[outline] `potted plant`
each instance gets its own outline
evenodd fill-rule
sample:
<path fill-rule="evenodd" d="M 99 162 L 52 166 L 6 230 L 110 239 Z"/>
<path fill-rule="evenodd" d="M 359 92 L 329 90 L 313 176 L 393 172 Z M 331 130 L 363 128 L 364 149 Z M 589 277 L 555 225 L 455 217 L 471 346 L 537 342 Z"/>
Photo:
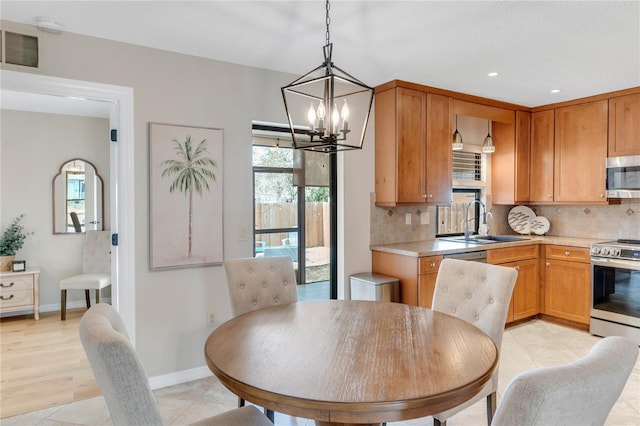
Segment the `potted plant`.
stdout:
<path fill-rule="evenodd" d="M 21 214 L 4 230 L 0 238 L 0 271 L 4 272 L 12 270 L 12 263 L 15 258 L 16 252 L 21 249 L 27 236 L 33 234 L 33 232 L 25 232 L 21 222 L 21 221 L 25 214 Z"/>

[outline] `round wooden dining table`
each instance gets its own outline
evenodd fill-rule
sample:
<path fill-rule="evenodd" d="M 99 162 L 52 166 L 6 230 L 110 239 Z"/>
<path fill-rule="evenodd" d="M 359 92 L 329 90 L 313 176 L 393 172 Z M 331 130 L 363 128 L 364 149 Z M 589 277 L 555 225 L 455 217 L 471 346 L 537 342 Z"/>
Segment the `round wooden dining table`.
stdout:
<path fill-rule="evenodd" d="M 210 369 L 229 390 L 244 399 L 263 407 L 293 416 L 314 419 L 317 425 L 372 424 L 416 418 L 438 413 L 460 404 L 474 396 L 491 377 L 498 364 L 498 351 L 492 340 L 478 328 L 453 316 L 423 308 L 390 302 L 327 300 L 280 305 L 245 313 L 224 323 L 211 333 L 205 344 L 205 358 Z"/>

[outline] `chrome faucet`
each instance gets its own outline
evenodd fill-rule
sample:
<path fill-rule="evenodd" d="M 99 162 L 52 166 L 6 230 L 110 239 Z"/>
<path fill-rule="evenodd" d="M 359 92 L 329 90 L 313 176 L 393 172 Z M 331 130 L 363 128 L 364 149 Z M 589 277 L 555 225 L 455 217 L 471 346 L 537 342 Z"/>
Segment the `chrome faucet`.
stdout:
<path fill-rule="evenodd" d="M 466 211 L 464 226 L 464 234 L 465 240 L 469 240 L 471 234 L 471 230 L 469 228 L 469 221 L 472 219 L 469 219 L 469 210 L 471 206 L 476 203 L 480 204 L 484 213 L 481 215 L 482 219 L 482 224 L 486 224 L 486 217 L 487 213 L 486 210 L 486 206 L 479 200 L 476 199 L 471 202 L 467 204 Z"/>

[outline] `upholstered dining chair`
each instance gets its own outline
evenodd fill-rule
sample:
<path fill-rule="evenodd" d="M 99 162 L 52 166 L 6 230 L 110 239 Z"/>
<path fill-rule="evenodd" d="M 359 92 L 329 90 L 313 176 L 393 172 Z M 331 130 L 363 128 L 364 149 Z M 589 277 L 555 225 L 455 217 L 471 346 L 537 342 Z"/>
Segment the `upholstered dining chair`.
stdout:
<path fill-rule="evenodd" d="M 79 329 L 80 338 L 97 382 L 104 397 L 114 425 L 163 425 L 163 419 L 140 360 L 131 344 L 123 322 L 116 310 L 110 305 L 101 303 L 93 306 L 81 318 Z M 229 426 L 274 426 L 269 420 L 253 406 L 242 407 L 199 421 L 196 425 Z"/>
<path fill-rule="evenodd" d="M 100 290 L 111 285 L 111 239 L 109 231 L 87 231 L 84 237 L 82 255 L 82 274 L 75 275 L 64 279 L 59 282 L 61 293 L 61 320 L 66 320 L 66 303 L 68 290 L 85 290 L 85 296 L 87 309 L 90 309 L 90 290 L 95 290 L 96 298 L 96 303 L 100 302 Z"/>
<path fill-rule="evenodd" d="M 638 345 L 632 341 L 622 337 L 614 336 L 602 339 L 595 344 L 587 355 L 569 364 L 526 371 L 515 376 L 508 385 L 493 418 L 492 426 L 503 426 L 522 425 L 533 426 L 566 425 L 604 425 L 613 406 L 619 398 L 636 362 L 638 355 Z"/>
<path fill-rule="evenodd" d="M 254 257 L 229 260 L 224 263 L 231 302 L 232 314 L 236 316 L 258 309 L 281 304 L 293 303 L 297 301 L 297 283 L 292 259 L 288 257 Z M 268 418 L 273 422 L 275 414 L 270 410 L 265 410 Z M 244 406 L 244 400 L 239 398 L 239 407 Z"/>
<path fill-rule="evenodd" d="M 432 309 L 441 312 L 460 318 L 476 326 L 491 338 L 500 353 L 507 312 L 515 283 L 518 274 L 516 269 L 476 262 L 453 259 L 444 259 L 441 264 L 437 275 L 432 305 Z M 491 378 L 485 385 L 480 392 L 468 401 L 447 411 L 433 415 L 435 425 L 445 425 L 447 419 L 483 398 L 487 398 L 487 424 L 491 424 L 492 418 L 496 408 L 496 393 L 498 382 L 498 370 L 497 367 Z"/>

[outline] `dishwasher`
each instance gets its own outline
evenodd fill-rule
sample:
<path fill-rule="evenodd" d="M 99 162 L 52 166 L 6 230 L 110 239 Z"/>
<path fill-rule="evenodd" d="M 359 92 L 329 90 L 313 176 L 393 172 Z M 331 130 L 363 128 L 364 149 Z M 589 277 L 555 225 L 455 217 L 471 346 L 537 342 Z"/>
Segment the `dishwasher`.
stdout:
<path fill-rule="evenodd" d="M 480 251 L 464 252 L 460 253 L 446 254 L 442 256 L 445 258 L 472 261 L 483 263 L 486 263 L 487 259 L 486 250 L 482 250 Z"/>

